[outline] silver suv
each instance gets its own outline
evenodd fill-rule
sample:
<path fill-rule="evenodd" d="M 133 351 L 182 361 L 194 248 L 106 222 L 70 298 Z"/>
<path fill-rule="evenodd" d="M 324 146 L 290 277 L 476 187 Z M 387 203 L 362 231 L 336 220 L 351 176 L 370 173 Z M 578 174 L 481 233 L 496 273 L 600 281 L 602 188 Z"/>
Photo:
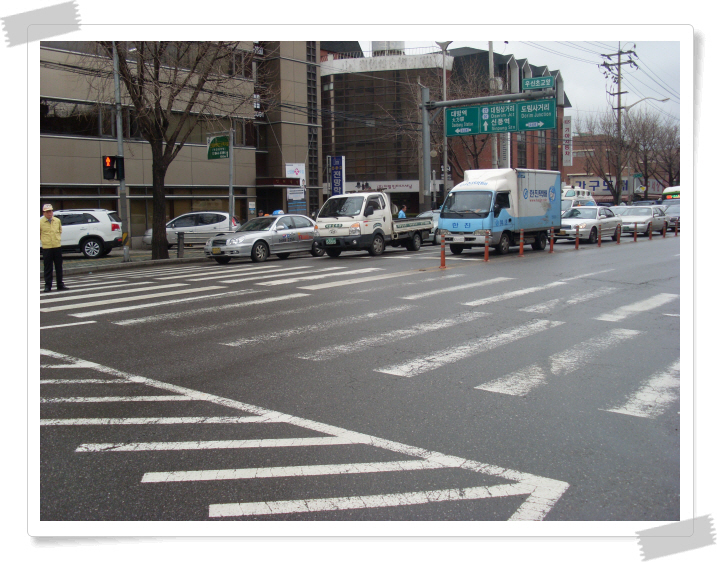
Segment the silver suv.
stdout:
<path fill-rule="evenodd" d="M 235 216 L 230 219 L 229 213 L 220 211 L 197 211 L 181 215 L 169 221 L 166 225 L 166 234 L 169 247 L 178 243 L 177 233 L 184 232 L 184 244 L 204 244 L 209 239 L 219 234 L 233 232 L 239 227 L 239 219 Z M 143 244 L 151 246 L 153 229 L 148 229 L 143 235 Z"/>
<path fill-rule="evenodd" d="M 104 209 L 66 209 L 54 211 L 54 216 L 60 220 L 62 225 L 61 245 L 63 253 L 82 252 L 86 258 L 98 258 L 108 254 L 115 247 L 121 247 L 123 236 L 121 220 L 117 212 Z"/>

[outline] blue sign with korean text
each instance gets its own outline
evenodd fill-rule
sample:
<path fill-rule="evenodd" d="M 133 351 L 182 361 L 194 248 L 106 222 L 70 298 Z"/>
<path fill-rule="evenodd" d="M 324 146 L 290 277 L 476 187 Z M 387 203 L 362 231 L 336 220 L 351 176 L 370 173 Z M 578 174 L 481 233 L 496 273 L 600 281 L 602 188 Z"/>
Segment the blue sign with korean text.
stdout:
<path fill-rule="evenodd" d="M 331 196 L 344 194 L 344 156 L 332 156 L 330 159 L 331 175 L 330 186 Z"/>

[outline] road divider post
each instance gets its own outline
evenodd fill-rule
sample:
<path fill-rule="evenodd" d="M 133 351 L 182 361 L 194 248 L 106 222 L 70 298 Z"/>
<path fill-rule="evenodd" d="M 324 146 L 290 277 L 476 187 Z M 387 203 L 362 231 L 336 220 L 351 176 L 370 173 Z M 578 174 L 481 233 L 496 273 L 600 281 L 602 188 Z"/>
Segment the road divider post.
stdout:
<path fill-rule="evenodd" d="M 443 232 L 441 235 L 441 263 L 439 269 L 446 269 L 445 258 L 445 235 Z"/>

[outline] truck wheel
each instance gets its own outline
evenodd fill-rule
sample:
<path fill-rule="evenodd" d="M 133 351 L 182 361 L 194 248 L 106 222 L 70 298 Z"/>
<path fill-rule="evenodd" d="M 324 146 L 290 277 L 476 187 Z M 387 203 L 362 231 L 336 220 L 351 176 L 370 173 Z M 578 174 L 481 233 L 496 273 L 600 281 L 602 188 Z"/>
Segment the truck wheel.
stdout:
<path fill-rule="evenodd" d="M 538 235 L 536 240 L 532 244 L 533 250 L 540 251 L 544 250 L 547 244 L 547 236 L 545 232 L 540 232 Z"/>
<path fill-rule="evenodd" d="M 407 245 L 407 251 L 417 251 L 421 249 L 422 239 L 421 234 L 417 232 L 413 234 L 410 241 Z"/>
<path fill-rule="evenodd" d="M 264 242 L 260 241 L 253 246 L 251 253 L 251 257 L 252 261 L 257 262 L 261 262 L 266 261 L 269 255 L 269 248 Z"/>
<path fill-rule="evenodd" d="M 597 229 L 593 227 L 589 235 L 588 242 L 590 244 L 595 244 L 597 241 Z"/>
<path fill-rule="evenodd" d="M 326 253 L 329 257 L 334 258 L 335 258 L 339 257 L 342 251 L 339 249 L 326 249 Z"/>
<path fill-rule="evenodd" d="M 375 256 L 381 255 L 384 251 L 385 247 L 383 238 L 380 234 L 376 234 L 373 239 L 372 243 L 368 251 L 370 255 Z"/>
<path fill-rule="evenodd" d="M 231 259 L 230 257 L 224 256 L 218 256 L 220 257 L 215 257 L 216 262 L 223 265 L 229 263 L 229 262 Z"/>
<path fill-rule="evenodd" d="M 454 244 L 450 244 L 449 247 L 451 253 L 457 255 L 461 254 L 464 248 L 462 246 Z"/>
<path fill-rule="evenodd" d="M 510 238 L 507 232 L 503 232 L 500 239 L 499 243 L 496 249 L 497 254 L 507 254 L 510 248 Z"/>

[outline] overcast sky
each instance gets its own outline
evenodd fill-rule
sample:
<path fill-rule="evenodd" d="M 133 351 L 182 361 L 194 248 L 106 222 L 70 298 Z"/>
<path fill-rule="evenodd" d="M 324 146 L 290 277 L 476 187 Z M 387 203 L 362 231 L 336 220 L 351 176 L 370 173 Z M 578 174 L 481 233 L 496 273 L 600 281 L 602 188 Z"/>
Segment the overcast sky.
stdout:
<path fill-rule="evenodd" d="M 495 54 L 513 55 L 518 59 L 527 58 L 530 63 L 536 66 L 547 65 L 549 70 L 560 70 L 565 84 L 565 91 L 573 109 L 566 109 L 566 115 L 580 116 L 588 112 L 604 112 L 610 105 L 617 106 L 617 97 L 606 94 L 612 85 L 612 92 L 617 92 L 617 87 L 603 75 L 603 69 L 598 66 L 607 60 L 600 55 L 618 53 L 618 41 L 563 41 L 557 42 L 535 41 L 494 41 L 493 46 Z M 676 41 L 620 41 L 623 51 L 633 50 L 638 57 L 632 57 L 638 65 L 638 69 L 623 65 L 623 77 L 622 92 L 629 92 L 622 99 L 623 108 L 649 96 L 658 100 L 670 98 L 666 103 L 648 99 L 635 106 L 634 110 L 646 109 L 679 119 L 680 103 L 680 43 Z M 488 51 L 488 41 L 467 42 L 455 41 L 448 48 L 471 47 Z M 406 41 L 406 48 L 435 46 L 435 41 Z M 370 49 L 371 41 L 360 41 L 363 50 Z M 444 32 L 438 40 L 448 40 Z M 608 63 L 618 61 L 614 56 Z"/>

